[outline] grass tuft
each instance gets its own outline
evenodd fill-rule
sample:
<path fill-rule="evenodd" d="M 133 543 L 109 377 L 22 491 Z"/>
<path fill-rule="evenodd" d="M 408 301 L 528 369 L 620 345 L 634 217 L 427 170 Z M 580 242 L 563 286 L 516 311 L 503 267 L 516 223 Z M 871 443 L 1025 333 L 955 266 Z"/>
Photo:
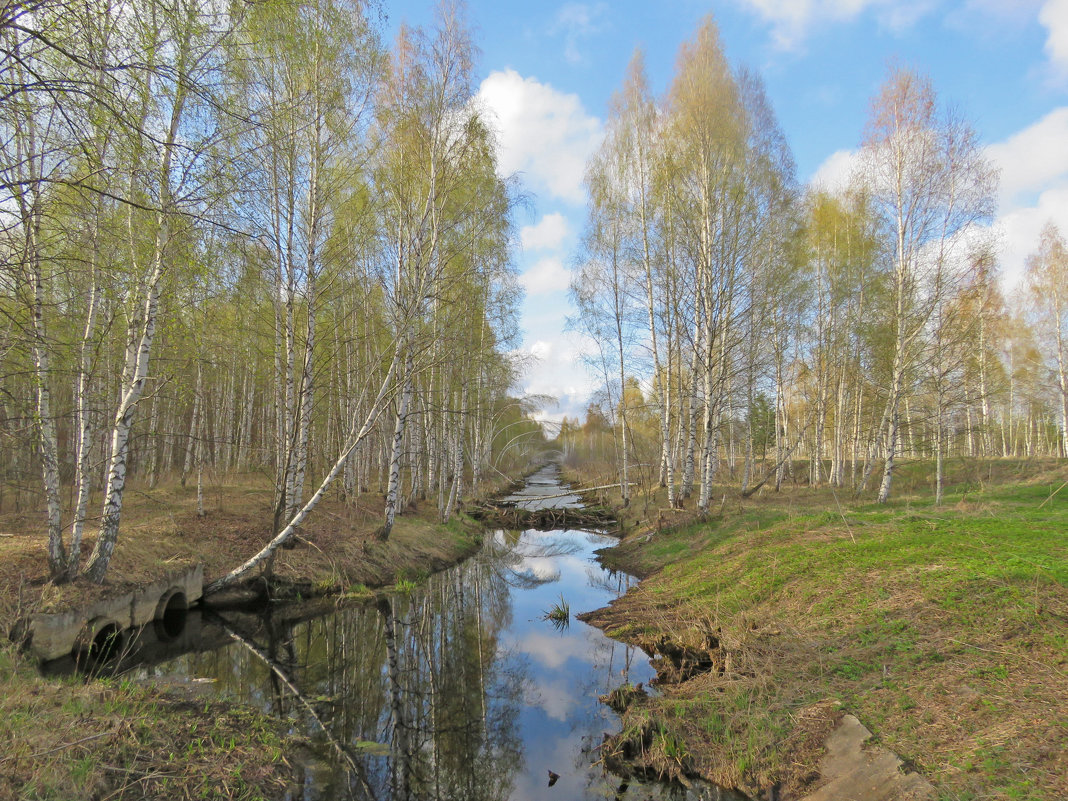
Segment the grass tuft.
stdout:
<path fill-rule="evenodd" d="M 542 619 L 550 621 L 558 629 L 563 629 L 568 627 L 570 622 L 570 606 L 561 593 L 559 601 L 553 604 L 547 612 L 543 615 Z"/>

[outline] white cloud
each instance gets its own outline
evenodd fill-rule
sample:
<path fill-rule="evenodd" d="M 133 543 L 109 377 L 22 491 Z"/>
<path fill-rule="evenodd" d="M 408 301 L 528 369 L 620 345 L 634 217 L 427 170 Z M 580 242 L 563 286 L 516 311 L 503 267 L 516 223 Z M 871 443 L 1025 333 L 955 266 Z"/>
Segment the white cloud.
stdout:
<path fill-rule="evenodd" d="M 556 407 L 543 409 L 536 415 L 537 419 L 548 422 L 559 422 L 563 416 L 584 418 L 585 408 L 599 383 L 589 373 L 584 359 L 587 354 L 595 352 L 596 344 L 586 336 L 573 331 L 565 331 L 562 320 L 555 328 L 560 334 L 547 339 L 540 339 L 525 347 L 522 355 L 531 357 L 524 372 L 523 393 L 531 395 L 545 395 L 557 399 Z"/>
<path fill-rule="evenodd" d="M 1038 11 L 1046 0 L 964 0 L 964 2 L 948 7 L 945 12 L 943 23 L 950 29 L 964 35 L 974 42 L 1000 43 L 1010 36 L 1018 36 L 1023 31 L 1034 24 Z"/>
<path fill-rule="evenodd" d="M 1002 142 L 987 146 L 987 156 L 1001 169 L 1001 186 L 998 216 L 995 227 L 999 240 L 1004 282 L 1009 289 L 1019 283 L 1026 258 L 1037 246 L 1040 232 L 1044 224 L 1051 220 L 1064 231 L 1068 231 L 1068 149 L 1064 144 L 1068 139 L 1068 107 L 1061 107 Z"/>
<path fill-rule="evenodd" d="M 1068 232 L 1068 135 L 1068 105 L 1054 110 L 1039 120 L 1002 141 L 986 147 L 986 156 L 1002 171 L 997 216 L 992 228 L 997 242 L 1005 287 L 1010 289 L 1018 284 L 1023 273 L 1026 257 L 1036 249 L 1042 227 L 1051 220 L 1063 231 Z M 840 150 L 827 157 L 810 179 L 811 186 L 835 192 L 845 188 L 858 158 L 857 151 Z"/>
<path fill-rule="evenodd" d="M 869 9 L 876 10 L 879 23 L 893 30 L 900 30 L 911 26 L 935 6 L 934 0 L 788 0 L 739 0 L 771 25 L 776 46 L 786 50 L 795 49 L 813 28 L 826 23 L 851 21 Z"/>
<path fill-rule="evenodd" d="M 1048 31 L 1048 36 L 1045 47 L 1046 52 L 1054 66 L 1064 72 L 1068 72 L 1068 0 L 1046 0 L 1039 13 L 1039 20 Z"/>
<path fill-rule="evenodd" d="M 1051 182 L 1062 180 L 1068 176 L 1068 107 L 1061 107 L 1051 112 L 1037 122 L 1013 135 L 1003 142 L 987 147 L 987 154 L 1001 170 L 1001 196 L 1003 205 L 1025 201 L 1027 196 L 1048 188 Z"/>
<path fill-rule="evenodd" d="M 910 2 L 888 2 L 882 3 L 877 18 L 881 25 L 895 32 L 901 32 L 911 28 L 938 5 L 938 0 L 914 0 Z"/>
<path fill-rule="evenodd" d="M 542 361 L 549 359 L 551 357 L 553 349 L 553 343 L 542 340 L 538 340 L 533 343 L 529 350 L 531 355 L 537 360 Z"/>
<path fill-rule="evenodd" d="M 536 225 L 522 227 L 520 237 L 523 248 L 529 250 L 554 250 L 560 248 L 571 230 L 566 218 L 561 214 L 556 212 L 545 215 Z"/>
<path fill-rule="evenodd" d="M 1037 249 L 1042 228 L 1050 220 L 1063 232 L 1068 232 L 1068 186 L 1041 192 L 1035 205 L 1011 210 L 999 216 L 996 225 L 1001 244 L 1000 250 L 1004 284 L 1009 290 L 1018 285 L 1023 275 L 1026 258 Z"/>
<path fill-rule="evenodd" d="M 858 165 L 859 153 L 854 150 L 838 150 L 828 156 L 816 170 L 810 179 L 809 183 L 813 188 L 832 193 L 843 191 L 847 188 Z"/>
<path fill-rule="evenodd" d="M 533 266 L 520 275 L 519 282 L 526 290 L 529 295 L 542 294 L 561 291 L 565 291 L 569 288 L 572 276 L 571 271 L 566 268 L 558 257 L 549 257 L 540 260 Z"/>
<path fill-rule="evenodd" d="M 521 172 L 535 191 L 544 190 L 552 196 L 578 205 L 585 201 L 585 193 L 582 181 L 587 159 L 603 138 L 601 121 L 587 113 L 578 95 L 561 92 L 532 78 L 524 78 L 512 69 L 491 73 L 481 84 L 478 95 L 481 105 L 490 111 L 490 123 L 497 128 L 499 141 L 499 168 L 504 175 Z"/>

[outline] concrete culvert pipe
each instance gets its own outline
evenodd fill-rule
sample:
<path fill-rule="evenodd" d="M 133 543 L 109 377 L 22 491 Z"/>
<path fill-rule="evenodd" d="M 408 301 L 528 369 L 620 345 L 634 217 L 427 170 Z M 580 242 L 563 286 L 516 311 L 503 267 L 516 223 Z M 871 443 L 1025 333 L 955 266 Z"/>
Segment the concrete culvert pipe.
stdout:
<path fill-rule="evenodd" d="M 163 642 L 170 642 L 181 636 L 185 631 L 189 606 L 186 594 L 180 589 L 176 587 L 164 593 L 158 602 L 154 618 L 154 628 L 158 639 Z"/>
<path fill-rule="evenodd" d="M 73 651 L 75 658 L 81 660 L 87 659 L 96 663 L 106 663 L 112 661 L 121 654 L 127 639 L 127 633 L 116 620 L 104 617 L 98 617 L 88 622 L 76 641 Z"/>

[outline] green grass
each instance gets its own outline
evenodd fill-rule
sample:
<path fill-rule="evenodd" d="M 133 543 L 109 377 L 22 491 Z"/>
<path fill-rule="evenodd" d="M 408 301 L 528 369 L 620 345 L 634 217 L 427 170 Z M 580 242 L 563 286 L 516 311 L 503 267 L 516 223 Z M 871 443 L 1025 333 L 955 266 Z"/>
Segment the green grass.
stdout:
<path fill-rule="evenodd" d="M 803 488 L 728 507 L 723 517 L 626 543 L 609 557 L 615 567 L 634 565 L 647 577 L 614 619 L 613 635 L 697 641 L 706 632 L 715 632 L 732 665 L 730 675 L 698 677 L 647 703 L 660 718 L 674 721 L 673 734 L 706 774 L 756 789 L 784 779 L 791 773 L 790 740 L 801 738 L 797 721 L 803 711 L 834 699 L 872 729 L 879 741 L 916 766 L 949 798 L 1054 799 L 1068 797 L 1068 737 L 1064 722 L 1068 715 L 1068 495 L 1062 492 L 1040 508 L 1064 478 L 1055 482 L 1009 485 L 974 479 L 937 509 L 926 496 L 904 497 L 881 506 Z M 683 718 L 675 715 L 682 697 L 694 701 Z"/>
<path fill-rule="evenodd" d="M 561 594 L 559 601 L 553 604 L 548 611 L 545 612 L 542 619 L 552 622 L 558 628 L 566 628 L 570 622 L 570 607 L 568 603 Z"/>
<path fill-rule="evenodd" d="M 0 798 L 39 799 L 104 798 L 123 799 L 220 798 L 252 800 L 280 797 L 288 784 L 288 769 L 282 759 L 285 744 L 277 723 L 256 712 L 212 702 L 197 705 L 164 695 L 124 679 L 105 679 L 88 682 L 79 678 L 45 680 L 8 644 L 0 648 L 0 751 Z"/>

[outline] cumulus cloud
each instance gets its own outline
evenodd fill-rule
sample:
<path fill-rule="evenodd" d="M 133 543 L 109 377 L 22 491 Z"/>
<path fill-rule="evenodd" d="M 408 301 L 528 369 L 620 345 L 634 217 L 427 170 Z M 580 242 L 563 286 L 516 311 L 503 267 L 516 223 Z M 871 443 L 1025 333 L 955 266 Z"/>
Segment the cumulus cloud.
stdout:
<path fill-rule="evenodd" d="M 538 340 L 531 345 L 529 351 L 534 358 L 540 361 L 545 361 L 551 357 L 553 350 L 553 343 L 542 340 Z"/>
<path fill-rule="evenodd" d="M 1055 109 L 1037 121 L 1000 142 L 987 146 L 986 155 L 1001 172 L 998 209 L 992 232 L 996 237 L 1005 286 L 1009 289 L 1019 283 L 1027 256 L 1036 249 L 1042 227 L 1051 220 L 1068 233 L 1068 147 L 1068 106 Z M 840 150 L 827 157 L 810 179 L 811 186 L 833 192 L 845 189 L 858 159 L 858 151 Z"/>
<path fill-rule="evenodd" d="M 536 341 L 523 348 L 520 357 L 530 357 L 524 375 L 523 393 L 533 395 L 543 395 L 555 398 L 557 402 L 555 407 L 541 410 L 535 417 L 545 423 L 558 423 L 563 416 L 583 418 L 585 409 L 598 383 L 589 374 L 586 364 L 586 356 L 596 351 L 596 344 L 586 336 L 572 331 L 564 331 L 562 322 L 557 328 L 561 333 L 553 337 Z"/>
<path fill-rule="evenodd" d="M 535 225 L 522 227 L 520 231 L 520 237 L 523 248 L 527 250 L 554 250 L 559 249 L 570 232 L 570 227 L 566 219 L 562 214 L 554 212 L 546 215 Z"/>
<path fill-rule="evenodd" d="M 577 204 L 584 203 L 585 194 L 582 182 L 586 161 L 603 139 L 601 120 L 588 114 L 577 95 L 561 92 L 532 78 L 524 78 L 512 69 L 492 72 L 482 83 L 478 94 L 481 105 L 489 111 L 490 123 L 497 129 L 499 144 L 499 168 L 503 174 L 522 173 L 534 190 L 547 192 L 550 196 Z"/>
<path fill-rule="evenodd" d="M 1018 283 L 1023 271 L 1026 257 L 1036 248 L 1040 232 L 1045 223 L 1051 220 L 1063 230 L 1068 231 L 1068 151 L 1063 145 L 1068 139 L 1068 106 L 1054 110 L 1038 121 L 1001 142 L 988 146 L 986 155 L 1001 169 L 1001 187 L 998 217 L 995 228 L 1000 241 L 1001 261 L 1006 285 L 1011 287 Z"/>
<path fill-rule="evenodd" d="M 1048 33 L 1045 49 L 1048 56 L 1055 67 L 1062 72 L 1068 73 L 1068 0 L 1046 0 L 1039 12 L 1039 21 L 1047 29 Z"/>
<path fill-rule="evenodd" d="M 987 147 L 987 155 L 1001 168 L 1001 196 L 1003 205 L 1026 201 L 1027 197 L 1048 187 L 1052 181 L 1062 180 L 1068 176 L 1068 149 L 1065 145 L 1068 140 L 1068 107 L 1061 107 L 1051 112 L 1037 122 L 1013 135 L 1003 142 Z"/>
<path fill-rule="evenodd" d="M 851 21 L 867 10 L 875 10 L 880 24 L 894 30 L 901 30 L 912 25 L 931 10 L 935 4 L 934 0 L 789 0 L 738 0 L 742 5 L 747 7 L 771 25 L 775 44 L 782 49 L 793 49 L 799 46 L 810 30 L 822 24 Z"/>
<path fill-rule="evenodd" d="M 1004 285 L 1011 289 L 1019 284 L 1023 275 L 1026 258 L 1037 249 L 1041 230 L 1047 222 L 1053 221 L 1063 233 L 1068 232 L 1068 188 L 1062 187 L 1042 192 L 1034 205 L 1012 209 L 1000 215 L 996 224 L 996 232 L 1000 240 L 1000 251 Z"/>
<path fill-rule="evenodd" d="M 568 290 L 572 276 L 571 271 L 565 268 L 561 260 L 555 257 L 540 259 L 533 267 L 520 274 L 519 281 L 529 295 L 533 295 Z"/>
<path fill-rule="evenodd" d="M 810 184 L 813 188 L 833 193 L 843 191 L 847 188 L 858 165 L 859 153 L 854 150 L 838 150 L 828 156 L 811 177 Z"/>

